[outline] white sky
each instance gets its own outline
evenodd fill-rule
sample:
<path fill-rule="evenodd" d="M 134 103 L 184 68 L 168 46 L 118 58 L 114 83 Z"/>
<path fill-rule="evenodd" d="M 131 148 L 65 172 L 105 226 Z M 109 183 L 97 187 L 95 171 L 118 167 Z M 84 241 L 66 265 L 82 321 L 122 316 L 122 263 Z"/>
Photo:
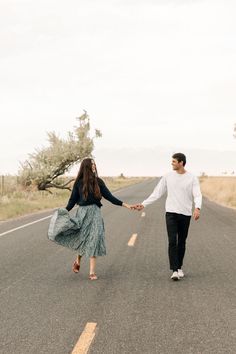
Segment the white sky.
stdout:
<path fill-rule="evenodd" d="M 101 130 L 104 136 L 95 143 L 103 174 L 112 174 L 116 163 L 120 171 L 122 167 L 122 154 L 119 159 L 103 157 L 102 151 L 127 151 L 138 148 L 148 152 L 158 148 L 176 151 L 187 149 L 221 151 L 233 158 L 228 163 L 236 172 L 236 156 L 225 151 L 236 151 L 236 141 L 233 137 L 233 129 L 236 119 L 236 0 L 85 0 L 41 0 L 37 2 L 32 0 L 0 0 L 0 115 L 1 119 L 0 138 L 0 174 L 17 172 L 19 165 L 34 149 L 47 144 L 45 132 L 54 130 L 63 137 L 76 123 L 75 117 L 81 115 L 86 108 L 91 118 L 92 126 Z M 208 167 L 222 163 L 211 158 L 201 170 L 207 171 Z M 135 169 L 131 163 L 125 170 L 127 174 L 136 174 Z M 143 171 L 143 175 L 156 173 L 151 169 Z"/>

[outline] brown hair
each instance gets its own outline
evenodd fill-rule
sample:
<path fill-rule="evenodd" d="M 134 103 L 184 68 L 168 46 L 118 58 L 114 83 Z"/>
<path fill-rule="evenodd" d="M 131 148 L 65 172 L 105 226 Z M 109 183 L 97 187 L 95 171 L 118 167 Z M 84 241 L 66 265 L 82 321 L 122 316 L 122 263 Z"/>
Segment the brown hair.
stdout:
<path fill-rule="evenodd" d="M 182 153 L 176 153 L 174 154 L 173 154 L 172 158 L 176 159 L 178 162 L 179 164 L 182 160 L 183 163 L 183 166 L 185 166 L 186 162 L 186 156 Z"/>
<path fill-rule="evenodd" d="M 76 180 L 77 181 L 82 178 L 83 184 L 83 196 L 86 201 L 88 197 L 89 192 L 90 193 L 94 194 L 94 198 L 101 199 L 101 194 L 98 182 L 98 179 L 97 168 L 95 172 L 92 171 L 92 161 L 95 161 L 91 158 L 85 158 L 81 163 L 79 171 Z"/>

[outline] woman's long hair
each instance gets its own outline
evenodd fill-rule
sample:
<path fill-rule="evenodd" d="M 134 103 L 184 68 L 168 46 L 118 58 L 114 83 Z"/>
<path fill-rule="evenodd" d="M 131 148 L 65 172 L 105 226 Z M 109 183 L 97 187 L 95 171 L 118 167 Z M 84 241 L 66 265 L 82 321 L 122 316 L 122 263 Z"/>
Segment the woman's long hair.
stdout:
<path fill-rule="evenodd" d="M 102 198 L 98 182 L 98 176 L 96 166 L 95 164 L 95 172 L 93 172 L 92 167 L 92 162 L 94 162 L 95 161 L 91 158 L 85 158 L 81 163 L 79 171 L 77 176 L 76 181 L 81 180 L 83 181 L 83 190 L 82 188 L 84 200 L 87 200 L 89 192 L 93 194 L 95 198 L 100 199 Z"/>

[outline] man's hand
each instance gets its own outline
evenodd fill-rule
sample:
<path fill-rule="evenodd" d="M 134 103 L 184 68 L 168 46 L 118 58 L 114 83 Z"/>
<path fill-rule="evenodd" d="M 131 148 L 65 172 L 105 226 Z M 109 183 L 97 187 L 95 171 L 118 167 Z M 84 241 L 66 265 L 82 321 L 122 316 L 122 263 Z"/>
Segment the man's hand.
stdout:
<path fill-rule="evenodd" d="M 200 210 L 197 208 L 195 208 L 193 213 L 193 217 L 195 221 L 199 219 L 200 217 Z"/>
<path fill-rule="evenodd" d="M 131 209 L 140 211 L 141 210 L 145 207 L 141 204 L 134 204 L 136 205 L 132 205 L 131 208 Z"/>

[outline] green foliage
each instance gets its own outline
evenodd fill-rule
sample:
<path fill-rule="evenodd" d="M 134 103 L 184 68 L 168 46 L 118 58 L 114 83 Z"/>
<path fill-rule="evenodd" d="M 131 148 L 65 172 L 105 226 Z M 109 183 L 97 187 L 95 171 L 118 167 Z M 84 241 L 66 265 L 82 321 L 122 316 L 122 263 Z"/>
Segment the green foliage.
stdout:
<path fill-rule="evenodd" d="M 94 148 L 94 138 L 101 137 L 101 133 L 99 130 L 95 130 L 95 136 L 91 138 L 90 135 L 90 118 L 85 110 L 84 114 L 77 118 L 79 124 L 75 127 L 73 132 L 68 132 L 68 135 L 66 139 L 62 139 L 53 132 L 46 133 L 48 136 L 49 146 L 40 149 L 36 149 L 34 153 L 29 154 L 29 159 L 25 161 L 21 164 L 21 168 L 19 172 L 19 180 L 22 185 L 26 187 L 35 187 L 39 190 L 46 190 L 50 192 L 48 189 L 54 187 L 64 189 L 71 189 L 67 186 L 71 181 L 63 182 L 58 179 L 58 177 L 63 175 L 76 163 L 87 157 L 92 156 L 92 152 Z"/>

